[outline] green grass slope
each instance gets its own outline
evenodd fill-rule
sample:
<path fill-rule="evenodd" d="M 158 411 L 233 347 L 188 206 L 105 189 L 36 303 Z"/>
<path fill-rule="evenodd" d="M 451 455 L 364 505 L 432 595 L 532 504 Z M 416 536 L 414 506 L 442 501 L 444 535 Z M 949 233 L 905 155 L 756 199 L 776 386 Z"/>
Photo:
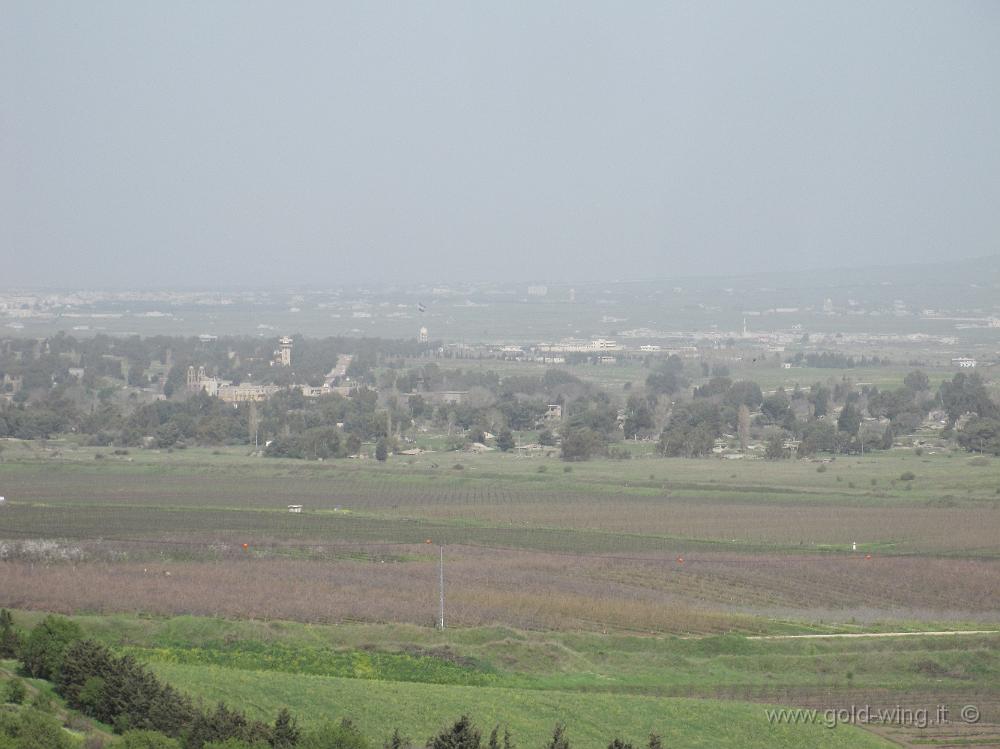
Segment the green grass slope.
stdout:
<path fill-rule="evenodd" d="M 161 677 L 182 690 L 209 701 L 224 700 L 262 716 L 271 716 L 287 704 L 305 724 L 348 716 L 368 735 L 379 742 L 397 726 L 419 743 L 465 712 L 482 728 L 487 729 L 496 723 L 507 724 L 520 747 L 542 746 L 557 721 L 566 722 L 573 745 L 579 749 L 603 749 L 616 734 L 641 743 L 651 731 L 663 735 L 665 747 L 720 749 L 771 749 L 813 747 L 817 749 L 886 747 L 892 744 L 853 726 L 829 729 L 821 725 L 769 725 L 763 706 L 743 703 L 538 690 L 409 683 L 240 670 L 221 667 L 157 663 L 152 666 Z"/>

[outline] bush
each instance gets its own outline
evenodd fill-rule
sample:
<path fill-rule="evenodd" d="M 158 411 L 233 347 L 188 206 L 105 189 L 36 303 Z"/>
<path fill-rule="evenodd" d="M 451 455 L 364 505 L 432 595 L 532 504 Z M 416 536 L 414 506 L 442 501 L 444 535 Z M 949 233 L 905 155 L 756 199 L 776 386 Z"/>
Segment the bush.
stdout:
<path fill-rule="evenodd" d="M 297 745 L 298 749 L 371 749 L 370 743 L 351 722 L 346 718 L 336 723 L 328 722 L 318 728 L 306 733 L 299 741 Z M 465 749 L 465 747 L 453 747 L 453 749 Z"/>
<path fill-rule="evenodd" d="M 900 481 L 913 481 L 916 477 L 914 473 L 910 471 L 904 471 L 900 476 Z"/>
<path fill-rule="evenodd" d="M 125 732 L 122 736 L 119 745 L 120 749 L 180 749 L 180 745 L 178 741 L 163 734 L 155 731 L 135 730 Z"/>
<path fill-rule="evenodd" d="M 823 473 L 827 471 L 827 467 L 825 464 L 821 464 L 816 469 L 818 473 Z"/>
<path fill-rule="evenodd" d="M 5 725 L 7 735 L 15 740 L 10 746 L 16 749 L 71 749 L 73 744 L 68 733 L 64 731 L 59 722 L 50 716 L 35 710 L 24 710 L 14 719 Z"/>
<path fill-rule="evenodd" d="M 5 701 L 9 703 L 16 704 L 21 704 L 25 699 L 27 691 L 23 682 L 19 679 L 12 679 L 7 685 Z"/>
<path fill-rule="evenodd" d="M 31 708 L 39 712 L 50 714 L 55 712 L 55 706 L 52 698 L 46 693 L 40 691 L 35 693 L 30 702 Z"/>

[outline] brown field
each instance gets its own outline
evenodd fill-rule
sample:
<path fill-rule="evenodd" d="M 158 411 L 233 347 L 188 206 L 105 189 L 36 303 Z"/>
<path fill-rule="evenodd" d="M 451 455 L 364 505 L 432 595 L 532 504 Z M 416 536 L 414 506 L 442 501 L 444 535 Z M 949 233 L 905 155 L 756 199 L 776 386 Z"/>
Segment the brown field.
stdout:
<path fill-rule="evenodd" d="M 66 611 L 182 613 L 327 622 L 355 620 L 433 624 L 437 613 L 436 544 L 446 545 L 448 620 L 459 625 L 501 624 L 532 629 L 608 629 L 683 633 L 752 632 L 883 623 L 997 622 L 1000 618 L 1000 539 L 999 463 L 973 467 L 962 457 L 895 454 L 833 462 L 820 473 L 810 461 L 759 462 L 641 459 L 573 465 L 496 455 L 436 454 L 414 463 L 270 461 L 234 452 L 148 453 L 94 460 L 92 450 L 47 448 L 0 463 L 0 486 L 9 498 L 0 515 L 0 605 Z M 908 466 L 919 472 L 915 482 L 897 481 Z M 307 506 L 300 516 L 284 511 L 292 501 Z"/>
<path fill-rule="evenodd" d="M 611 629 L 679 633 L 766 632 L 774 628 L 766 620 L 870 623 L 891 620 L 1000 622 L 1000 561 L 916 557 L 841 557 L 707 553 L 684 556 L 681 563 L 674 555 L 629 555 L 552 553 L 466 546 L 447 546 L 445 566 L 448 622 L 462 626 L 499 624 L 528 629 Z M 17 608 L 108 613 L 118 611 L 328 622 L 359 621 L 433 623 L 437 614 L 437 564 L 426 545 L 294 546 L 275 544 L 243 551 L 239 545 L 218 546 L 216 560 L 150 556 L 140 561 L 125 561 L 129 548 L 111 546 L 121 552 L 123 561 L 73 561 L 90 553 L 86 546 L 65 547 L 67 560 L 11 559 L 0 566 L 0 604 Z M 287 558 L 291 551 L 312 553 L 313 559 Z"/>

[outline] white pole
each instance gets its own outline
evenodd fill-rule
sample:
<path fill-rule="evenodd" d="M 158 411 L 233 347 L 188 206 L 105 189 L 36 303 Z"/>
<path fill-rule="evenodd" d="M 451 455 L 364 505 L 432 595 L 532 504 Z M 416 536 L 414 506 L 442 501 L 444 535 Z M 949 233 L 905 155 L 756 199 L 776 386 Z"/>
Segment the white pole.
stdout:
<path fill-rule="evenodd" d="M 438 623 L 439 629 L 444 630 L 445 626 L 444 607 L 445 603 L 444 592 L 444 579 L 443 556 L 443 545 L 438 548 L 440 552 L 439 563 L 439 621 Z"/>

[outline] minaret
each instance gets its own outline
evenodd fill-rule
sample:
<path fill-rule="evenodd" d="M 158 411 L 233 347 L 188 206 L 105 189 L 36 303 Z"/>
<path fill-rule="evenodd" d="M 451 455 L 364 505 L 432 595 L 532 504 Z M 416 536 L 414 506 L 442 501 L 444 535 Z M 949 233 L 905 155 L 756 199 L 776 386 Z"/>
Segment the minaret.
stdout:
<path fill-rule="evenodd" d="M 744 317 L 743 320 L 742 336 L 744 339 L 748 337 L 748 330 L 746 317 Z"/>

